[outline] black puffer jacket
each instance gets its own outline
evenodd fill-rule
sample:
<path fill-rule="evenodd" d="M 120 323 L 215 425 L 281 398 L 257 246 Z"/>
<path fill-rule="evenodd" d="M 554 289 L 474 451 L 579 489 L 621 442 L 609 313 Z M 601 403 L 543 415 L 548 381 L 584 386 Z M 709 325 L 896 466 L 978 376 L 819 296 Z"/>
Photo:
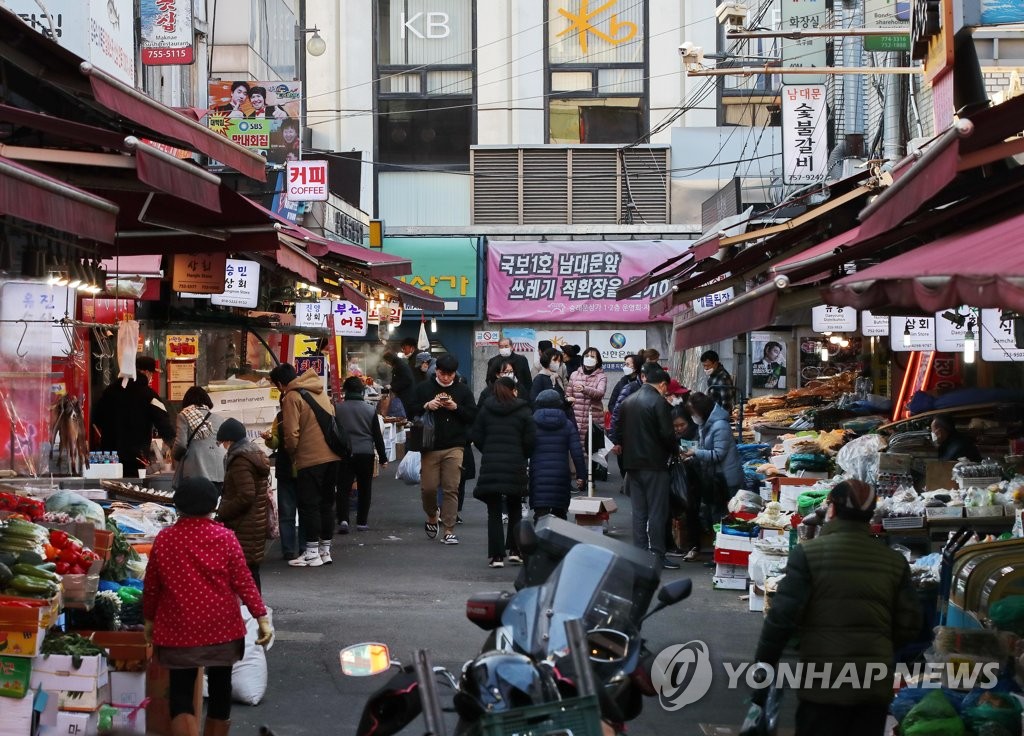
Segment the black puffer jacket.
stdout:
<path fill-rule="evenodd" d="M 518 398 L 508 403 L 501 403 L 492 397 L 485 400 L 478 413 L 472 432 L 473 442 L 482 454 L 477 482 L 473 493 L 474 497 L 482 500 L 501 495 L 522 497 L 528 493 L 527 461 L 533 452 L 536 439 L 536 425 L 528 404 L 525 400 Z"/>
<path fill-rule="evenodd" d="M 620 402 L 621 410 L 617 433 L 622 444 L 622 466 L 624 470 L 667 470 L 669 458 L 677 451 L 678 446 L 674 433 L 669 405 L 655 387 L 644 383 L 639 390 Z"/>
<path fill-rule="evenodd" d="M 458 380 L 448 387 L 441 386 L 434 376 L 418 384 L 415 390 L 413 403 L 406 408 L 409 417 L 423 416 L 425 404 L 442 394 L 450 396 L 457 406 L 455 410 L 440 409 L 434 412 L 435 430 L 434 450 L 441 450 L 462 447 L 470 440 L 469 433 L 477 412 L 477 406 L 470 390 L 465 384 Z"/>

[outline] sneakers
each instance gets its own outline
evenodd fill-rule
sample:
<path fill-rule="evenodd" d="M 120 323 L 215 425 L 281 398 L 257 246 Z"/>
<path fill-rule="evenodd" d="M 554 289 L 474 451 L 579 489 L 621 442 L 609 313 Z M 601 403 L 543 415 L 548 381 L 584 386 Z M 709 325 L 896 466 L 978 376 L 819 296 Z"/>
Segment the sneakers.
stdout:
<path fill-rule="evenodd" d="M 435 539 L 438 534 L 438 521 L 429 521 L 429 520 L 425 522 L 424 528 L 426 535 L 429 539 Z"/>
<path fill-rule="evenodd" d="M 490 558 L 489 563 L 489 568 L 504 568 L 504 561 L 500 558 Z"/>
<path fill-rule="evenodd" d="M 368 525 L 364 524 L 357 524 L 356 529 L 357 531 L 362 532 L 368 531 L 369 529 Z"/>
<path fill-rule="evenodd" d="M 685 556 L 683 551 L 677 548 L 666 551 L 665 556 L 675 558 L 682 558 Z"/>
<path fill-rule="evenodd" d="M 331 547 L 330 542 L 326 543 L 321 543 L 318 548 L 318 551 L 322 564 L 332 564 Z"/>
<path fill-rule="evenodd" d="M 522 563 L 522 559 L 520 555 L 515 553 L 508 553 L 507 559 L 510 564 L 521 565 Z"/>
<path fill-rule="evenodd" d="M 700 550 L 695 547 L 689 550 L 684 556 L 683 559 L 688 562 L 696 561 L 700 556 Z"/>
<path fill-rule="evenodd" d="M 502 522 L 503 524 L 508 523 L 508 518 L 509 520 L 508 514 L 504 513 L 500 516 L 502 516 Z"/>
<path fill-rule="evenodd" d="M 464 523 L 463 519 L 461 516 L 461 514 L 457 514 L 456 523 L 460 525 Z"/>
<path fill-rule="evenodd" d="M 349 533 L 349 522 L 345 521 L 341 521 L 338 525 L 336 530 L 336 534 L 345 535 Z"/>
<path fill-rule="evenodd" d="M 460 543 L 457 537 L 454 533 L 446 533 L 443 538 L 442 542 L 446 545 L 456 545 Z"/>
<path fill-rule="evenodd" d="M 294 567 L 318 567 L 323 566 L 324 562 L 320 554 L 319 547 L 317 544 L 307 546 L 304 554 L 288 562 L 288 565 Z"/>
<path fill-rule="evenodd" d="M 676 570 L 681 568 L 680 564 L 666 557 L 663 560 L 662 565 L 663 569 Z"/>

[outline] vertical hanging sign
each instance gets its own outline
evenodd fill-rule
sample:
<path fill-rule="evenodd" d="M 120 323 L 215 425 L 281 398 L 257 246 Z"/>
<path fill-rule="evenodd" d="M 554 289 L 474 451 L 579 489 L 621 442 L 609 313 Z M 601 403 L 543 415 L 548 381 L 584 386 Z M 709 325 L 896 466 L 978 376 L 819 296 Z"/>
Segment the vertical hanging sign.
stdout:
<path fill-rule="evenodd" d="M 827 38 L 822 37 L 796 39 L 782 42 L 782 67 L 805 67 L 822 68 L 823 74 L 783 75 L 783 84 L 823 84 L 826 80 L 824 72 L 827 65 Z M 814 30 L 826 26 L 827 0 L 787 0 L 781 4 L 781 13 L 782 31 L 801 31 Z"/>
<path fill-rule="evenodd" d="M 191 65 L 194 61 L 192 0 L 141 0 L 140 5 L 141 37 L 141 60 L 144 65 Z"/>
<path fill-rule="evenodd" d="M 813 183 L 823 178 L 827 171 L 827 133 L 826 86 L 819 84 L 804 85 L 782 85 L 782 96 L 783 184 L 802 184 Z"/>

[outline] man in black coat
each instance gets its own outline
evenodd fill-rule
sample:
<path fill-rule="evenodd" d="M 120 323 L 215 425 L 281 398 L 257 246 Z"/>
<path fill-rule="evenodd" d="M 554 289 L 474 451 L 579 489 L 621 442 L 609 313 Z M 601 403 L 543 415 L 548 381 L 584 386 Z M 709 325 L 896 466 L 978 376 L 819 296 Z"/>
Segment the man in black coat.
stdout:
<path fill-rule="evenodd" d="M 419 417 L 429 410 L 434 422 L 434 439 L 431 449 L 421 451 L 421 494 L 423 510 L 426 515 L 425 530 L 428 538 L 435 539 L 439 530 L 438 521 L 443 525 L 442 543 L 452 545 L 460 543 L 454 531 L 458 515 L 458 491 L 462 472 L 463 456 L 477 409 L 472 393 L 467 385 L 457 380 L 458 359 L 447 353 L 437 357 L 434 376 L 416 385 L 413 401 L 406 411 L 410 417 Z M 437 511 L 437 489 L 440 484 L 443 493 L 440 520 Z"/>
<path fill-rule="evenodd" d="M 92 411 L 91 423 L 100 435 L 100 449 L 104 451 L 116 451 L 123 466 L 123 477 L 137 478 L 139 470 L 149 458 L 154 427 L 166 444 L 174 441 L 175 429 L 164 404 L 150 386 L 150 382 L 156 371 L 156 361 L 150 356 L 139 356 L 136 360 L 136 379 L 130 380 L 122 387 L 121 381 L 116 381 L 106 388 Z"/>
<path fill-rule="evenodd" d="M 412 370 L 406 360 L 397 356 L 394 352 L 388 351 L 383 354 L 382 361 L 391 368 L 391 380 L 390 384 L 392 392 L 399 397 L 407 413 L 409 405 L 413 402 L 415 381 Z"/>
<path fill-rule="evenodd" d="M 520 396 L 527 397 L 531 396 L 532 382 L 532 371 L 528 359 L 524 356 L 513 351 L 510 339 L 503 336 L 498 343 L 499 354 L 491 358 L 488 363 L 487 370 L 488 375 L 497 375 L 501 362 L 509 362 L 513 367 L 516 379 L 517 389 Z"/>
<path fill-rule="evenodd" d="M 670 481 L 668 463 L 678 447 L 673 428 L 670 407 L 665 397 L 671 379 L 665 370 L 655 369 L 647 372 L 647 381 L 639 390 L 620 402 L 619 435 L 621 439 L 622 466 L 626 474 L 626 488 L 633 504 L 633 541 L 640 549 L 649 549 L 657 555 L 666 569 L 679 569 L 679 564 L 665 557 L 665 528 L 669 510 Z"/>

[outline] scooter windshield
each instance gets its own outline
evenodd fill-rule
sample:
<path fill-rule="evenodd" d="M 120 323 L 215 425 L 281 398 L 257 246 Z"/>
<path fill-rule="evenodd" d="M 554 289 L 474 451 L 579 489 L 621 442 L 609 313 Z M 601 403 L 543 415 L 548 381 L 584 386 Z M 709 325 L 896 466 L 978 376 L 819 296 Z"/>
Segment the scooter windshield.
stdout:
<path fill-rule="evenodd" d="M 520 591 L 505 610 L 502 623 L 512 629 L 517 643 L 528 644 L 530 655 L 541 657 L 564 650 L 567 646 L 564 624 L 567 620 L 582 619 L 586 632 L 596 628 L 613 629 L 629 635 L 635 629 L 631 615 L 634 574 L 631 566 L 611 551 L 591 545 L 580 544 L 571 548 L 543 585 Z"/>

